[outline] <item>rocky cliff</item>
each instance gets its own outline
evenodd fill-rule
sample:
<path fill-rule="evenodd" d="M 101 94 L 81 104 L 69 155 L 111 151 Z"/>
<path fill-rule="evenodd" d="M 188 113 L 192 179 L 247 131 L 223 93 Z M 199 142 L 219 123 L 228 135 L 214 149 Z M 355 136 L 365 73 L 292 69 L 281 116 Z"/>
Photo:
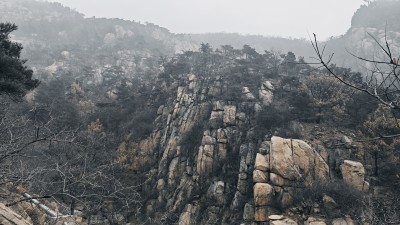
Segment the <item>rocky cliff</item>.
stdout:
<path fill-rule="evenodd" d="M 302 224 L 305 220 L 309 224 L 325 224 L 326 220 L 307 216 L 303 218 L 286 210 L 294 206 L 294 196 L 316 183 L 330 183 L 332 176 L 328 165 L 329 161 L 326 151 L 320 153 L 304 141 L 293 139 L 286 139 L 275 136 L 260 137 L 255 132 L 255 118 L 263 106 L 267 108 L 273 99 L 273 85 L 268 81 L 259 84 L 259 90 L 251 90 L 247 87 L 242 87 L 241 98 L 234 101 L 222 99 L 228 83 L 222 76 L 210 77 L 190 74 L 181 76 L 181 81 L 171 85 L 171 89 L 177 92 L 166 104 L 159 107 L 156 120 L 157 128 L 147 139 L 139 142 L 125 142 L 118 148 L 119 160 L 129 171 L 148 171 L 143 187 L 147 199 L 143 207 L 143 217 L 136 219 L 151 221 L 150 224 L 171 224 L 176 223 L 182 225 L 207 224 L 248 224 L 270 222 L 270 224 Z M 349 161 L 343 165 L 345 180 L 363 189 L 364 171 L 360 169 L 361 165 Z"/>

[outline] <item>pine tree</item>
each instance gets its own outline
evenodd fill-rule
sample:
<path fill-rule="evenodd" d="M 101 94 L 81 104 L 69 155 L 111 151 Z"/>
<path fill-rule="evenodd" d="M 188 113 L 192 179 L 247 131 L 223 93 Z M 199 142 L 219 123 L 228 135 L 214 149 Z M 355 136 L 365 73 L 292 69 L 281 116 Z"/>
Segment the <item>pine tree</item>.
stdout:
<path fill-rule="evenodd" d="M 11 41 L 9 38 L 10 33 L 18 29 L 15 24 L 7 23 L 0 23 L 0 95 L 8 95 L 15 100 L 19 100 L 29 91 L 37 87 L 40 82 L 36 79 L 32 79 L 33 71 L 27 68 L 25 64 L 26 60 L 20 59 L 20 55 L 23 48 L 21 44 Z"/>

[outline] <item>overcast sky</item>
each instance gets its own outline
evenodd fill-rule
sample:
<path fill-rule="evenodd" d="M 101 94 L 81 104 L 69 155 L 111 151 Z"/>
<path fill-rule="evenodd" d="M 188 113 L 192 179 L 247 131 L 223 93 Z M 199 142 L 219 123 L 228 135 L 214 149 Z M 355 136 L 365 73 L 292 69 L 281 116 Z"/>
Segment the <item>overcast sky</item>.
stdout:
<path fill-rule="evenodd" d="M 60 2 L 67 6 L 77 10 L 89 17 L 93 16 L 97 17 L 120 18 L 143 22 L 150 22 L 166 28 L 175 33 L 233 32 L 245 34 L 259 34 L 271 36 L 277 36 L 299 38 L 308 38 L 308 34 L 316 33 L 321 40 L 334 36 L 344 34 L 350 26 L 352 16 L 364 1 L 360 0 L 49 0 Z"/>

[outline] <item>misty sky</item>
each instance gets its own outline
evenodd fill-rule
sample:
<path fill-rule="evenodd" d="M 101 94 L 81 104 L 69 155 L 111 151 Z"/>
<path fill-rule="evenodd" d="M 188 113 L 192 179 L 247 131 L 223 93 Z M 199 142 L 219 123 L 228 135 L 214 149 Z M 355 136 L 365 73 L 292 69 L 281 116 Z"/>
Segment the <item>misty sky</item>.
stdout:
<path fill-rule="evenodd" d="M 271 36 L 277 36 L 299 38 L 308 38 L 308 34 L 316 33 L 321 40 L 334 36 L 344 34 L 350 26 L 352 16 L 364 1 L 360 0 L 49 0 L 60 2 L 67 6 L 77 10 L 89 17 L 94 16 L 99 17 L 120 18 L 144 22 L 150 22 L 166 28 L 175 33 L 235 32 L 246 34 L 259 34 Z"/>

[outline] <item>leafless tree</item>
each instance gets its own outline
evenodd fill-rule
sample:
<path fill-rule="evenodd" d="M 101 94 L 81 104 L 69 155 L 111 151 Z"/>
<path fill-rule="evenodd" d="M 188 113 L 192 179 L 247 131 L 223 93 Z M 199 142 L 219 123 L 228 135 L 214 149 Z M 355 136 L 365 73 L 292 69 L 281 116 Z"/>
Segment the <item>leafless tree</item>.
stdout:
<path fill-rule="evenodd" d="M 394 118 L 396 119 L 398 128 L 400 128 L 400 124 L 397 117 L 400 115 L 400 81 L 399 56 L 395 56 L 385 35 L 385 43 L 380 43 L 373 35 L 369 34 L 370 36 L 379 47 L 382 52 L 382 57 L 370 59 L 359 56 L 352 53 L 348 53 L 363 62 L 370 63 L 374 67 L 369 70 L 368 74 L 364 74 L 364 81 L 360 83 L 353 82 L 351 79 L 348 79 L 348 74 L 339 74 L 335 72 L 331 63 L 334 55 L 332 54 L 325 56 L 325 46 L 321 47 L 318 42 L 315 33 L 313 39 L 311 42 L 316 54 L 315 60 L 317 60 L 316 64 L 325 69 L 329 74 L 333 76 L 342 83 L 354 89 L 365 93 L 379 101 L 380 103 L 391 111 Z M 391 138 L 400 136 L 400 133 L 392 133 L 386 134 L 380 133 L 376 139 L 383 138 Z"/>

